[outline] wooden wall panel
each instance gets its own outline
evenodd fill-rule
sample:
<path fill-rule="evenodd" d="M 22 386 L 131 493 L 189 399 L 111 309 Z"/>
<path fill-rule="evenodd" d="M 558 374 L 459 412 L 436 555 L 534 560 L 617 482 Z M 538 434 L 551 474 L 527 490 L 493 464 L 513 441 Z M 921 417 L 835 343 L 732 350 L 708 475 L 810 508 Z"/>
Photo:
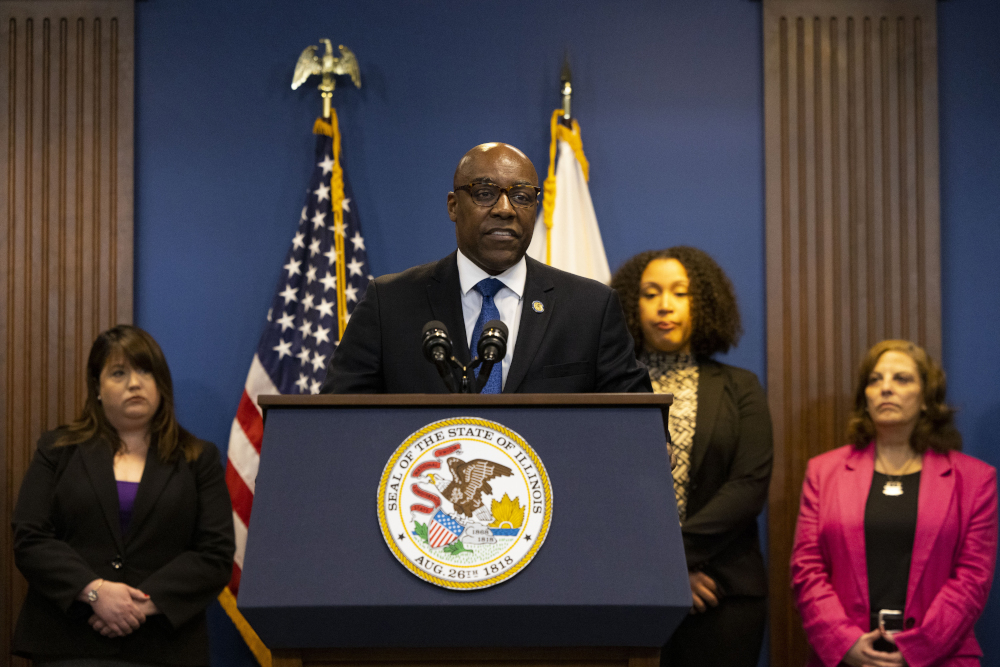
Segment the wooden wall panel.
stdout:
<path fill-rule="evenodd" d="M 870 345 L 886 337 L 916 340 L 938 359 L 941 351 L 936 18 L 934 0 L 763 0 L 765 114 L 768 395 L 775 425 L 775 464 L 769 503 L 772 666 L 803 665 L 808 648 L 790 597 L 788 566 L 804 469 L 808 458 L 843 444 L 856 365 Z"/>
<path fill-rule="evenodd" d="M 84 367 L 91 342 L 99 331 L 132 318 L 133 134 L 133 4 L 130 0 L 4 1 L 0 6 L 0 126 L 3 130 L 0 178 L 3 205 L 0 211 L 0 275 L 2 279 L 0 318 L 0 516 L 4 524 L 0 532 L 0 663 L 13 664 L 9 654 L 11 633 L 26 586 L 13 564 L 9 518 L 20 482 L 40 433 L 74 417 L 85 396 Z"/>

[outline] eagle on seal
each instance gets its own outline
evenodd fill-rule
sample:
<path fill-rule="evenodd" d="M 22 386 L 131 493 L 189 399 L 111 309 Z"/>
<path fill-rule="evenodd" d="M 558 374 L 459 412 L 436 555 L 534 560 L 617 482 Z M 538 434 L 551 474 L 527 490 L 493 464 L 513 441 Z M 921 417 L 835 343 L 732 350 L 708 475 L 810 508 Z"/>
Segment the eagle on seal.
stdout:
<path fill-rule="evenodd" d="M 470 518 L 483 513 L 476 511 L 483 507 L 482 494 L 492 495 L 492 490 L 489 481 L 497 477 L 513 475 L 511 468 L 483 459 L 477 459 L 467 462 L 455 457 L 448 457 L 447 464 L 453 478 L 449 480 L 442 479 L 434 480 L 445 498 L 451 502 L 458 513 Z"/>

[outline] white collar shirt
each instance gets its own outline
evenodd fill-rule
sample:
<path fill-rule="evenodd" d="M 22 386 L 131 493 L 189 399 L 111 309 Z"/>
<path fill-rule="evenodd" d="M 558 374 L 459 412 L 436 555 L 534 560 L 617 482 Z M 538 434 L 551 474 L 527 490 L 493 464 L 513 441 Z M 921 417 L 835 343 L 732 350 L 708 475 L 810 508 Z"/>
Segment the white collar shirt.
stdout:
<path fill-rule="evenodd" d="M 516 343 L 521 315 L 527 269 L 524 257 L 499 275 L 492 276 L 474 263 L 459 250 L 457 254 L 457 263 L 460 281 L 461 299 L 467 339 L 472 357 L 476 354 L 471 348 L 472 333 L 481 312 L 483 297 L 474 287 L 483 279 L 492 277 L 503 283 L 504 287 L 499 290 L 494 297 L 494 302 L 500 315 L 500 319 L 508 328 L 509 333 L 506 354 L 502 361 L 502 384 L 505 386 Z"/>

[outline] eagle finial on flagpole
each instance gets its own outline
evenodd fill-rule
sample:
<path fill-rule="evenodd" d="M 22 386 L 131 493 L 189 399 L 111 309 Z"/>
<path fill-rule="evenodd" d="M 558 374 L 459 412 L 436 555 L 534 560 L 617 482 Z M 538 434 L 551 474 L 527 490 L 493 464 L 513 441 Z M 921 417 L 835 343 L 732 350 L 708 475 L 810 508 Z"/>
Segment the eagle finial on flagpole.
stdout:
<path fill-rule="evenodd" d="M 318 87 L 323 99 L 323 118 L 329 119 L 331 114 L 331 104 L 332 94 L 336 84 L 334 75 L 349 75 L 352 81 L 357 88 L 361 87 L 360 71 L 358 62 L 353 52 L 344 45 L 339 45 L 340 57 L 335 57 L 333 53 L 332 42 L 328 39 L 322 37 L 321 42 L 325 43 L 326 49 L 321 59 L 316 53 L 317 46 L 313 45 L 307 47 L 301 54 L 296 64 L 291 86 L 293 90 L 298 88 L 313 74 L 322 75 L 322 80 Z"/>
<path fill-rule="evenodd" d="M 568 125 L 571 119 L 571 97 L 572 93 L 571 72 L 567 54 L 564 59 L 560 75 L 563 113 L 562 118 L 563 122 Z"/>

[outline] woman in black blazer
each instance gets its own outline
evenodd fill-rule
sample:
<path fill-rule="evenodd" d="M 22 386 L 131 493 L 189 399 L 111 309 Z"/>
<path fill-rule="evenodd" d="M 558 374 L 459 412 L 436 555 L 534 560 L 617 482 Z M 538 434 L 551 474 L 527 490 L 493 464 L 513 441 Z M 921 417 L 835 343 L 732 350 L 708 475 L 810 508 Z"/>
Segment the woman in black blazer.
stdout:
<path fill-rule="evenodd" d="M 218 450 L 179 427 L 174 414 L 171 377 L 161 350 L 151 336 L 138 328 L 122 325 L 100 334 L 90 352 L 87 370 L 87 399 L 79 420 L 42 436 L 21 487 L 13 518 L 15 562 L 30 585 L 13 637 L 13 652 L 39 663 L 101 659 L 140 664 L 209 665 L 205 609 L 230 579 L 234 549 L 232 512 Z"/>
<path fill-rule="evenodd" d="M 756 521 L 767 497 L 773 454 L 771 422 L 765 394 L 753 372 L 713 361 L 710 357 L 735 345 L 742 330 L 732 285 L 716 262 L 703 251 L 686 246 L 667 249 L 642 253 L 628 260 L 614 275 L 611 285 L 619 292 L 638 358 L 647 366 L 655 392 L 675 394 L 670 416 L 674 480 L 692 594 L 692 609 L 662 651 L 662 665 L 756 666 L 765 629 L 767 584 Z"/>

